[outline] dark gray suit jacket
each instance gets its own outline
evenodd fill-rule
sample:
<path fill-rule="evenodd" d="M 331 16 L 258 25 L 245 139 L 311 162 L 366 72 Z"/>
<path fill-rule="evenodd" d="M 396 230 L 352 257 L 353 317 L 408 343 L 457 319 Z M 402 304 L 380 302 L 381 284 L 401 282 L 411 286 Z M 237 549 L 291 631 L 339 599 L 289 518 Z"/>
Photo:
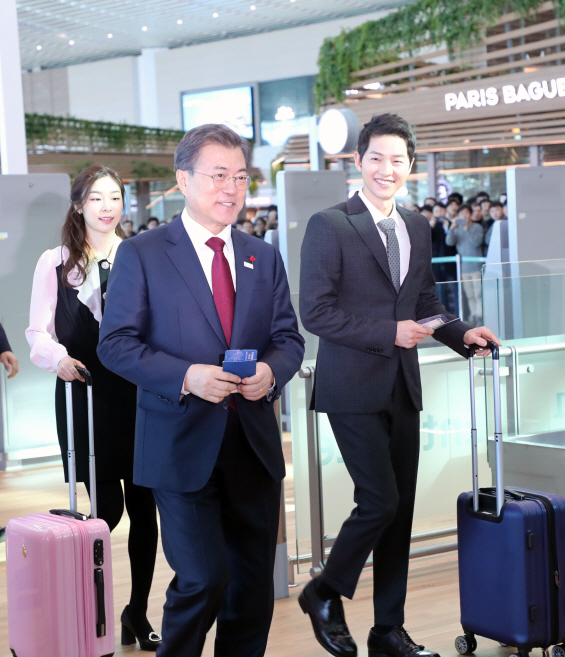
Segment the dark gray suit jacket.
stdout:
<path fill-rule="evenodd" d="M 406 349 L 395 346 L 397 322 L 404 320 L 416 320 L 439 314 L 450 316 L 435 294 L 435 283 L 431 266 L 431 233 L 428 221 L 422 215 L 399 208 L 399 212 L 407 227 L 411 245 L 409 269 L 398 295 L 392 283 L 385 247 L 369 210 L 357 194 L 345 203 L 315 214 L 309 221 L 301 250 L 300 313 L 304 328 L 320 338 L 312 408 L 320 412 L 349 413 L 376 413 L 384 408 L 391 394 L 400 363 L 411 400 L 418 410 L 423 409 L 417 348 Z M 436 331 L 433 336 L 466 358 L 467 352 L 462 339 L 470 327 L 459 321 Z"/>
<path fill-rule="evenodd" d="M 9 343 L 5 332 L 1 324 L 0 325 L 0 354 L 5 352 L 6 351 L 11 351 L 11 348 Z"/>

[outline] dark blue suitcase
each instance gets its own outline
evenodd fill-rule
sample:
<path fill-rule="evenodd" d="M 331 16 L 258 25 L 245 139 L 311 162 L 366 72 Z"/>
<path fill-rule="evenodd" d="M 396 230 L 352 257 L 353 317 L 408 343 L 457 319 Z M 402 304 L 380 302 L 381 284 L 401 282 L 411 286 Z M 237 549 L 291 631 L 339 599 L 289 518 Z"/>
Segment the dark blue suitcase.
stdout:
<path fill-rule="evenodd" d="M 553 657 L 565 657 L 565 646 L 561 644 L 565 638 L 565 496 L 511 488 L 504 489 L 503 472 L 499 364 L 499 349 L 490 343 L 493 353 L 493 372 L 496 462 L 496 487 L 479 489 L 478 484 L 476 419 L 475 415 L 473 350 L 469 359 L 472 429 L 473 490 L 458 497 L 457 512 L 461 623 L 465 634 L 456 638 L 455 646 L 459 654 L 471 654 L 477 649 L 476 634 L 516 648 L 519 657 L 528 657 L 530 650 L 537 647 L 542 648 L 546 657 L 547 649 L 553 645 Z M 564 578 L 563 587 L 560 581 L 560 572 Z"/>

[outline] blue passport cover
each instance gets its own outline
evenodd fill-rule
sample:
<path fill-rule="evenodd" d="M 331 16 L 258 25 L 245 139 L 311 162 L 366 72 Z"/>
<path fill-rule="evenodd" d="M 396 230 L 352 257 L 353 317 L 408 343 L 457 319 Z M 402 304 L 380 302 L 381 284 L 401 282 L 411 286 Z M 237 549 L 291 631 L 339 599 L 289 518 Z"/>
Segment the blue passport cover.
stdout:
<path fill-rule="evenodd" d="M 234 374 L 238 376 L 242 379 L 256 375 L 257 350 L 229 350 L 225 352 L 225 358 L 223 364 L 223 370 Z"/>

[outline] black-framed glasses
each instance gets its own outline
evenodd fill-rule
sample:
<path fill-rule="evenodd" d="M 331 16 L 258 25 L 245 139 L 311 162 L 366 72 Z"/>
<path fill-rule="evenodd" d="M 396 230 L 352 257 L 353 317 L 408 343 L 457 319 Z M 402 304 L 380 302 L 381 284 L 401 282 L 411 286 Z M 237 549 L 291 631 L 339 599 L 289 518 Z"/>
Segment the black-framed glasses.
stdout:
<path fill-rule="evenodd" d="M 209 174 L 194 171 L 192 172 L 212 178 L 214 186 L 219 189 L 221 189 L 225 187 L 232 178 L 236 187 L 241 190 L 247 189 L 250 185 L 251 181 L 251 177 L 247 175 L 229 176 L 223 173 Z"/>

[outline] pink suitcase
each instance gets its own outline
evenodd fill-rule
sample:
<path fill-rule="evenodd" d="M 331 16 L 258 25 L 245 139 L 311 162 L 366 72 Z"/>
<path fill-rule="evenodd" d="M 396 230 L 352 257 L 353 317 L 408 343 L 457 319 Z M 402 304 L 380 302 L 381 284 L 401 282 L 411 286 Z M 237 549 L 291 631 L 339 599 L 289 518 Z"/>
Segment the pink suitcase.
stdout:
<path fill-rule="evenodd" d="M 14 657 L 110 657 L 115 651 L 114 617 L 110 533 L 107 523 L 96 517 L 96 496 L 92 404 L 92 381 L 89 372 L 81 369 L 81 373 L 87 382 L 90 456 L 91 508 L 91 519 L 77 512 L 77 497 L 71 383 L 66 383 L 67 416 L 69 449 L 68 453 L 70 500 L 71 511 L 55 510 L 10 520 L 6 529 L 9 644 Z"/>

